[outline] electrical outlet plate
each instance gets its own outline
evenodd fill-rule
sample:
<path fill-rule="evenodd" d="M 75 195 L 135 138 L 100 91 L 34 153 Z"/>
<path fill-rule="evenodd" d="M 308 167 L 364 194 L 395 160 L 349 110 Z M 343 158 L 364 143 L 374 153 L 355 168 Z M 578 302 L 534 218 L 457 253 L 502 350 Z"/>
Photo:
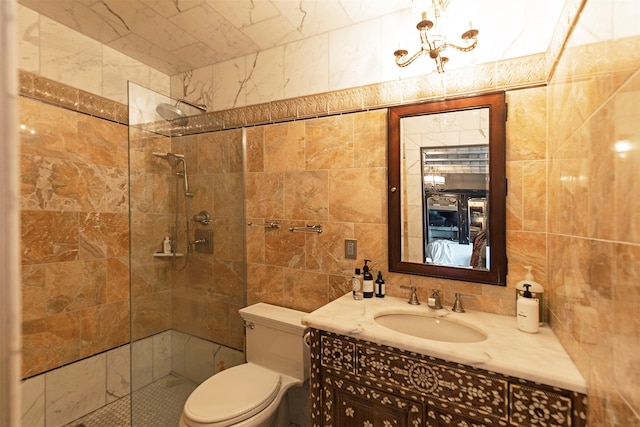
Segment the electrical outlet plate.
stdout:
<path fill-rule="evenodd" d="M 345 258 L 348 259 L 353 259 L 353 260 L 357 259 L 357 240 L 353 239 L 345 239 Z"/>

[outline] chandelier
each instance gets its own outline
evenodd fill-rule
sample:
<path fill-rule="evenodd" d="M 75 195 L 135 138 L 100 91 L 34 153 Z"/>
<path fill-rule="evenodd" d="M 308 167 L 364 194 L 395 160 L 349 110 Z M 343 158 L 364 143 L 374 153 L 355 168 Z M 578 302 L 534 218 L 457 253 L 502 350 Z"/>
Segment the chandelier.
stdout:
<path fill-rule="evenodd" d="M 406 58 L 409 51 L 402 49 L 396 50 L 394 53 L 396 64 L 400 67 L 406 67 L 421 55 L 427 55 L 435 61 L 438 73 L 444 73 L 444 66 L 449 57 L 441 56 L 441 52 L 448 48 L 452 48 L 464 52 L 468 52 L 474 49 L 477 45 L 477 40 L 478 30 L 471 28 L 463 33 L 461 36 L 467 46 L 460 46 L 446 42 L 446 37 L 440 34 L 433 34 L 429 32 L 434 26 L 439 29 L 438 20 L 448 5 L 451 0 L 432 0 L 434 16 L 432 20 L 427 19 L 427 13 L 422 11 L 422 19 L 416 26 L 420 33 L 421 45 L 421 49 L 410 57 Z"/>

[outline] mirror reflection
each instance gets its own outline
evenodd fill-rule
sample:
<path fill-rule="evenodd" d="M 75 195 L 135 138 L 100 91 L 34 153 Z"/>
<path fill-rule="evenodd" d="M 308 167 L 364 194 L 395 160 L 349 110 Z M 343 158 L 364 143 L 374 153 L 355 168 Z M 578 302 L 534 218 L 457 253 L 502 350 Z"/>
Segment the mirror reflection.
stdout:
<path fill-rule="evenodd" d="M 390 111 L 390 227 L 390 267 L 395 271 L 454 278 L 491 283 L 504 284 L 506 264 L 504 253 L 504 193 L 498 181 L 504 181 L 504 125 L 491 116 L 503 114 L 493 108 L 493 98 L 488 100 L 484 97 L 472 98 L 411 106 L 394 107 Z M 496 105 L 503 105 L 503 94 L 497 94 Z M 393 162 L 397 150 L 397 165 Z M 470 273 L 458 273 L 466 269 Z"/>

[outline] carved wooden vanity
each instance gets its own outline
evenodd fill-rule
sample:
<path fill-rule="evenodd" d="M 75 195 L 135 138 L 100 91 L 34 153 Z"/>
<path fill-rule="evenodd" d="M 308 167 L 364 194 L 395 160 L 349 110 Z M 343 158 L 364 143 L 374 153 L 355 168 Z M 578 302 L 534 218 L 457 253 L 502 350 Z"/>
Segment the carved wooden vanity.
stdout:
<path fill-rule="evenodd" d="M 314 426 L 334 427 L 449 426 L 467 427 L 496 426 L 569 426 L 578 427 L 586 425 L 586 394 L 525 380 L 395 348 L 311 328 L 311 418 Z"/>
<path fill-rule="evenodd" d="M 390 296 L 357 301 L 348 293 L 303 317 L 302 322 L 311 329 L 311 415 L 314 426 L 334 427 L 449 426 L 464 427 L 501 426 L 542 427 L 561 426 L 582 427 L 587 425 L 587 389 L 586 382 L 550 327 L 544 324 L 536 335 L 518 331 L 515 317 L 471 310 L 458 314 L 447 308 L 435 310 L 422 305 L 407 304 L 407 299 Z M 483 332 L 482 340 L 459 341 L 460 336 L 421 338 L 422 329 L 415 331 L 412 326 L 431 329 L 451 321 Z M 406 321 L 411 327 L 405 334 L 383 325 L 376 319 L 391 314 L 428 316 L 433 322 L 419 323 L 417 318 L 409 316 Z"/>

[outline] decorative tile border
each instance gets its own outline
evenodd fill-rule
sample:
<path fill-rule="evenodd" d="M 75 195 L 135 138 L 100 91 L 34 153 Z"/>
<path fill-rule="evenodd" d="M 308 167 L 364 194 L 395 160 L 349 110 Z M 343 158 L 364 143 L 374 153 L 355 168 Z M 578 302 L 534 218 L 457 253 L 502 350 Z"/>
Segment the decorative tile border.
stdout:
<path fill-rule="evenodd" d="M 394 105 L 419 102 L 494 91 L 543 85 L 547 83 L 548 55 L 542 54 L 522 57 L 455 70 L 442 74 L 432 73 L 417 77 L 288 99 L 209 113 L 190 117 L 187 127 L 171 127 L 162 122 L 151 124 L 148 129 L 164 134 L 192 134 L 257 125 L 290 121 L 384 108 Z M 65 108 L 124 124 L 128 124 L 128 110 L 126 105 L 54 81 L 26 71 L 21 70 L 19 81 L 20 94 Z"/>

